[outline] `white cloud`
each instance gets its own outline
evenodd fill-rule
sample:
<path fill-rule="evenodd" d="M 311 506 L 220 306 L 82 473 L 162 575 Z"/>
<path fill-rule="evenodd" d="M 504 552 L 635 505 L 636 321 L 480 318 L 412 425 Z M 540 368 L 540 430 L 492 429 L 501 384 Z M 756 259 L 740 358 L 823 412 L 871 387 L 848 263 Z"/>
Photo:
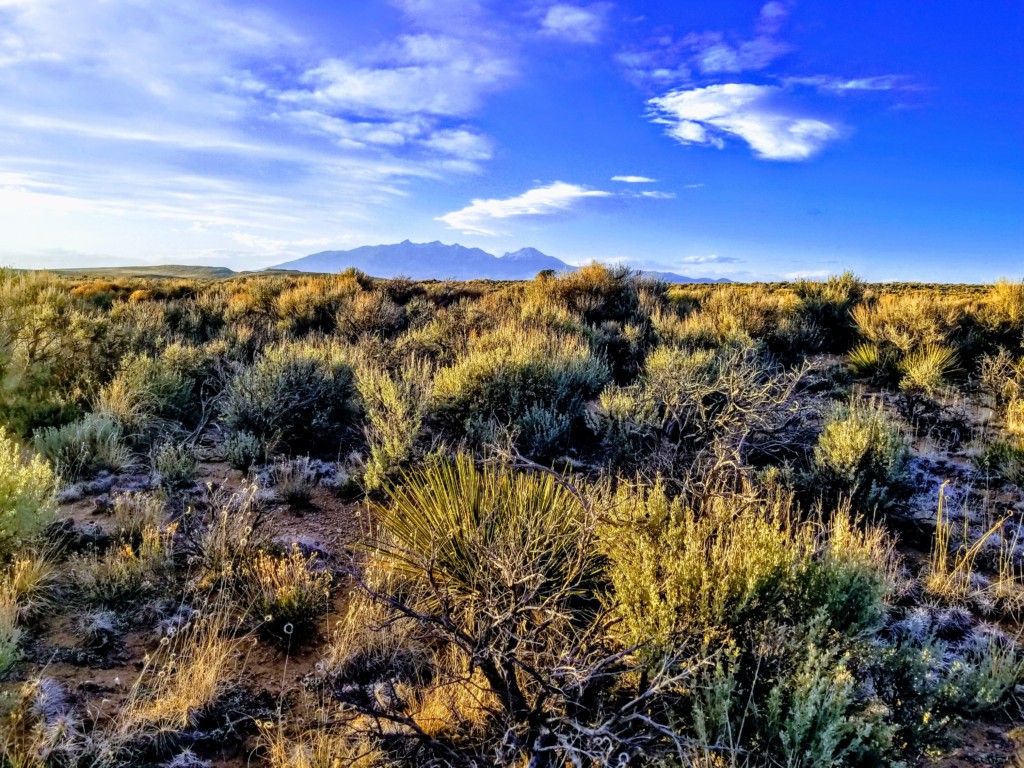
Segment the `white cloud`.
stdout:
<path fill-rule="evenodd" d="M 776 59 L 790 50 L 790 45 L 766 36 L 760 36 L 733 46 L 724 42 L 711 45 L 698 52 L 696 61 L 700 71 L 707 74 L 722 73 L 736 73 L 763 69 Z"/>
<path fill-rule="evenodd" d="M 721 256 L 714 254 L 708 255 L 695 255 L 684 257 L 680 259 L 681 263 L 690 264 L 712 264 L 739 263 L 740 259 L 733 257 Z"/>
<path fill-rule="evenodd" d="M 515 67 L 507 57 L 485 43 L 442 35 L 420 34 L 402 36 L 396 41 L 380 47 L 362 62 L 336 58 L 327 60 L 306 72 L 302 80 L 310 87 L 288 90 L 281 94 L 282 101 L 318 106 L 329 110 L 350 111 L 361 116 L 407 114 L 421 114 L 445 116 L 464 116 L 476 110 L 485 95 L 505 87 L 515 78 Z"/>
<path fill-rule="evenodd" d="M 612 177 L 611 181 L 615 181 L 627 183 L 654 183 L 658 181 L 652 178 L 636 175 L 617 175 Z"/>
<path fill-rule="evenodd" d="M 808 159 L 820 151 L 829 142 L 839 137 L 840 133 L 837 127 L 823 120 L 800 115 L 780 102 L 781 87 L 745 84 L 725 84 L 687 90 L 679 89 L 648 101 L 652 119 L 667 126 L 667 133 L 684 144 L 709 144 L 722 149 L 725 137 L 737 137 L 746 142 L 759 158 L 794 161 Z"/>
<path fill-rule="evenodd" d="M 504 31 L 481 23 L 483 10 L 474 0 L 400 0 L 399 31 L 383 42 L 368 40 L 366 44 L 296 33 L 285 18 L 231 4 L 193 0 L 105 0 L 100 4 L 69 0 L 0 0 L 0 149 L 2 250 L 7 256 L 64 247 L 73 236 L 77 253 L 126 254 L 139 261 L 158 253 L 177 260 L 209 253 L 260 256 L 270 244 L 301 248 L 303 241 L 347 232 L 356 240 L 369 239 L 416 180 L 478 172 L 493 153 L 493 142 L 472 121 L 488 95 L 507 86 L 517 76 L 516 41 Z"/>
<path fill-rule="evenodd" d="M 577 43 L 593 44 L 599 42 L 605 29 L 610 5 L 606 3 L 598 3 L 587 6 L 579 6 L 557 2 L 548 9 L 541 23 L 541 30 L 544 34 Z"/>
<path fill-rule="evenodd" d="M 915 87 L 905 77 L 897 75 L 888 75 L 848 79 L 823 75 L 816 75 L 807 77 L 794 77 L 786 78 L 782 81 L 788 85 L 810 86 L 826 92 L 839 93 L 862 91 L 874 91 L 911 90 Z"/>
<path fill-rule="evenodd" d="M 549 215 L 565 211 L 584 199 L 611 197 L 612 193 L 563 182 L 555 182 L 549 185 L 535 188 L 515 197 L 504 199 L 474 199 L 469 206 L 436 218 L 452 228 L 467 234 L 496 236 L 502 233 L 496 229 L 496 223 L 512 217 Z"/>
<path fill-rule="evenodd" d="M 790 45 L 777 38 L 782 26 L 789 13 L 789 3 L 773 0 L 762 6 L 754 28 L 754 35 L 749 39 L 719 31 L 693 32 L 678 38 L 662 32 L 647 42 L 643 47 L 622 51 L 615 57 L 619 64 L 625 68 L 627 76 L 636 83 L 668 86 L 692 82 L 694 72 L 705 74 L 733 73 L 761 70 L 792 49 Z"/>
<path fill-rule="evenodd" d="M 676 193 L 659 191 L 643 191 L 638 193 L 638 196 L 645 198 L 667 200 L 676 198 Z"/>

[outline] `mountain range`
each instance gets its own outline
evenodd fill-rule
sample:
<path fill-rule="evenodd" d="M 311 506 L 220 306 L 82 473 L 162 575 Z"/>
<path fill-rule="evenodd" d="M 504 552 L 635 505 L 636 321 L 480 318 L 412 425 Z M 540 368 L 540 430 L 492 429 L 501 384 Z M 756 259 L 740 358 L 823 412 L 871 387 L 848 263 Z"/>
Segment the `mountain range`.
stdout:
<path fill-rule="evenodd" d="M 478 248 L 471 248 L 456 244 L 444 244 L 438 241 L 427 243 L 414 243 L 406 240 L 398 244 L 363 246 L 345 251 L 323 251 L 274 266 L 269 269 L 324 273 L 336 273 L 352 267 L 372 276 L 384 278 L 403 276 L 416 280 L 431 279 L 469 280 L 474 279 L 510 280 L 531 279 L 544 269 L 568 273 L 578 268 L 530 247 L 496 256 Z M 637 270 L 646 276 L 674 283 L 730 282 L 724 279 L 686 277 L 674 273 Z"/>

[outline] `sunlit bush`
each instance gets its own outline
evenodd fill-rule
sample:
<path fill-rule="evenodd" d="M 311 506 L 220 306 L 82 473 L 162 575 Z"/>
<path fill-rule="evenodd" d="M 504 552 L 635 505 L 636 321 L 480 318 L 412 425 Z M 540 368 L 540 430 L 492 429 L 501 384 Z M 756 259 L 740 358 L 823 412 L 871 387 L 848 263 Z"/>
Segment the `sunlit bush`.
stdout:
<path fill-rule="evenodd" d="M 35 537 L 52 521 L 56 508 L 55 492 L 56 481 L 50 465 L 40 457 L 28 455 L 0 426 L 0 559 L 5 558 L 12 550 Z"/>
<path fill-rule="evenodd" d="M 499 428 L 510 428 L 525 451 L 543 456 L 556 449 L 564 439 L 571 424 L 582 418 L 584 404 L 598 393 L 607 378 L 607 368 L 591 355 L 585 342 L 578 338 L 509 326 L 475 336 L 470 342 L 468 354 L 453 365 L 440 370 L 435 378 L 432 412 L 446 428 L 478 440 L 486 440 Z"/>
<path fill-rule="evenodd" d="M 888 504 L 898 495 L 907 469 L 908 453 L 905 439 L 898 428 L 877 405 L 855 400 L 847 406 L 837 408 L 826 423 L 814 452 L 813 487 L 817 493 L 831 500 L 849 496 L 856 509 L 867 510 Z"/>
<path fill-rule="evenodd" d="M 327 610 L 329 603 L 331 576 L 329 572 L 317 569 L 316 555 L 307 557 L 295 546 L 291 551 L 281 556 L 261 551 L 249 565 L 243 579 L 243 590 L 253 616 L 269 630 L 282 633 L 293 642 L 298 642 L 319 616 Z"/>
<path fill-rule="evenodd" d="M 870 342 L 884 349 L 892 349 L 906 355 L 927 345 L 947 345 L 952 342 L 964 312 L 962 303 L 957 300 L 929 293 L 920 292 L 909 294 L 883 294 L 875 302 L 858 304 L 853 310 L 853 318 L 861 335 Z"/>

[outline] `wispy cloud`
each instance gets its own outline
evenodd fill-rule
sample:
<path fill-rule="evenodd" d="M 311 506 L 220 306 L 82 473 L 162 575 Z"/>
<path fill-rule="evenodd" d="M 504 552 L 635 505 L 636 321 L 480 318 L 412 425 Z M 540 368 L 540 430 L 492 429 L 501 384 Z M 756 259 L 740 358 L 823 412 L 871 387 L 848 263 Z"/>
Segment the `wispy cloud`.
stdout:
<path fill-rule="evenodd" d="M 586 199 L 611 197 L 613 193 L 558 181 L 548 185 L 535 188 L 515 197 L 503 199 L 474 199 L 469 206 L 436 218 L 452 228 L 467 234 L 494 236 L 505 234 L 498 229 L 500 221 L 516 217 L 550 215 L 566 211 Z"/>
<path fill-rule="evenodd" d="M 479 108 L 483 96 L 507 86 L 516 73 L 514 65 L 507 56 L 485 43 L 448 36 L 423 33 L 400 36 L 396 41 L 380 46 L 357 61 L 336 58 L 329 59 L 306 71 L 301 79 L 307 87 L 287 90 L 280 95 L 282 101 L 316 105 L 335 111 L 347 111 L 361 116 L 418 114 L 462 117 Z"/>
<path fill-rule="evenodd" d="M 601 2 L 585 6 L 574 5 L 565 3 L 556 3 L 548 8 L 541 22 L 541 30 L 542 34 L 576 43 L 594 44 L 600 41 L 607 25 L 607 16 L 612 6 L 608 3 Z"/>
<path fill-rule="evenodd" d="M 778 36 L 789 13 L 789 4 L 773 0 L 762 6 L 754 27 L 754 35 L 748 38 L 719 31 L 690 32 L 678 38 L 662 31 L 644 45 L 621 51 L 616 58 L 630 79 L 640 84 L 667 86 L 694 82 L 695 74 L 707 75 L 730 74 L 762 70 L 791 50 L 791 46 Z"/>
<path fill-rule="evenodd" d="M 844 93 L 862 91 L 876 91 L 913 90 L 917 88 L 907 77 L 898 75 L 890 75 L 856 78 L 849 79 L 824 75 L 817 75 L 805 77 L 789 77 L 782 80 L 785 85 L 809 86 L 824 92 L 837 93 Z"/>
<path fill-rule="evenodd" d="M 370 234 L 379 220 L 373 208 L 400 201 L 415 181 L 478 172 L 493 153 L 493 142 L 473 121 L 488 96 L 512 84 L 518 74 L 514 39 L 502 40 L 496 27 L 480 32 L 483 9 L 473 0 L 406 0 L 398 3 L 405 22 L 388 40 L 333 47 L 297 33 L 283 17 L 255 10 L 193 0 L 165 4 L 136 0 L 108 0 L 99 4 L 65 0 L 0 0 L 0 154 L 6 175 L 19 183 L 2 185 L 3 250 L 23 252 L 63 241 L 60 231 L 75 231 L 82 252 L 131 251 L 143 258 L 163 241 L 196 254 L 201 240 L 206 253 L 251 248 L 254 258 L 267 251 L 258 244 L 299 249 L 304 241 L 340 231 Z"/>
<path fill-rule="evenodd" d="M 840 136 L 838 127 L 824 120 L 799 114 L 780 100 L 781 89 L 777 86 L 742 84 L 725 84 L 701 88 L 676 90 L 648 101 L 653 120 L 667 126 L 666 132 L 681 143 L 709 145 L 724 148 L 726 138 L 733 137 L 744 140 L 758 156 L 764 159 L 794 161 L 807 159 L 815 155 L 829 142 Z"/>
<path fill-rule="evenodd" d="M 652 178 L 636 175 L 616 175 L 610 180 L 620 182 L 633 184 L 638 183 L 655 183 L 658 181 Z"/>
<path fill-rule="evenodd" d="M 708 255 L 694 255 L 681 258 L 680 262 L 686 264 L 715 264 L 738 263 L 742 261 L 736 257 L 722 256 L 714 254 Z"/>

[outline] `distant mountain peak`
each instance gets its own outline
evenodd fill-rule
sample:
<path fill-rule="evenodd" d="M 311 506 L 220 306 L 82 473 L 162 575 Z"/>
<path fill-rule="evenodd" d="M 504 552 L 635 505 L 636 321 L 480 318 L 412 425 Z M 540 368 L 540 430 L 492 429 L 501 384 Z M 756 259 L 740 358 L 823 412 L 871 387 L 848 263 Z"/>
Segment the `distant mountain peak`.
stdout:
<path fill-rule="evenodd" d="M 532 247 L 525 247 L 498 257 L 479 248 L 471 248 L 455 243 L 449 245 L 438 241 L 427 243 L 414 243 L 407 239 L 399 243 L 365 246 L 343 251 L 324 251 L 283 263 L 271 268 L 304 272 L 337 273 L 352 267 L 372 276 L 384 278 L 403 276 L 416 280 L 435 279 L 469 280 L 473 279 L 518 280 L 532 279 L 541 271 L 571 272 L 577 268 Z M 673 273 L 650 273 L 658 278 L 670 282 L 712 282 L 705 279 L 684 277 Z"/>

